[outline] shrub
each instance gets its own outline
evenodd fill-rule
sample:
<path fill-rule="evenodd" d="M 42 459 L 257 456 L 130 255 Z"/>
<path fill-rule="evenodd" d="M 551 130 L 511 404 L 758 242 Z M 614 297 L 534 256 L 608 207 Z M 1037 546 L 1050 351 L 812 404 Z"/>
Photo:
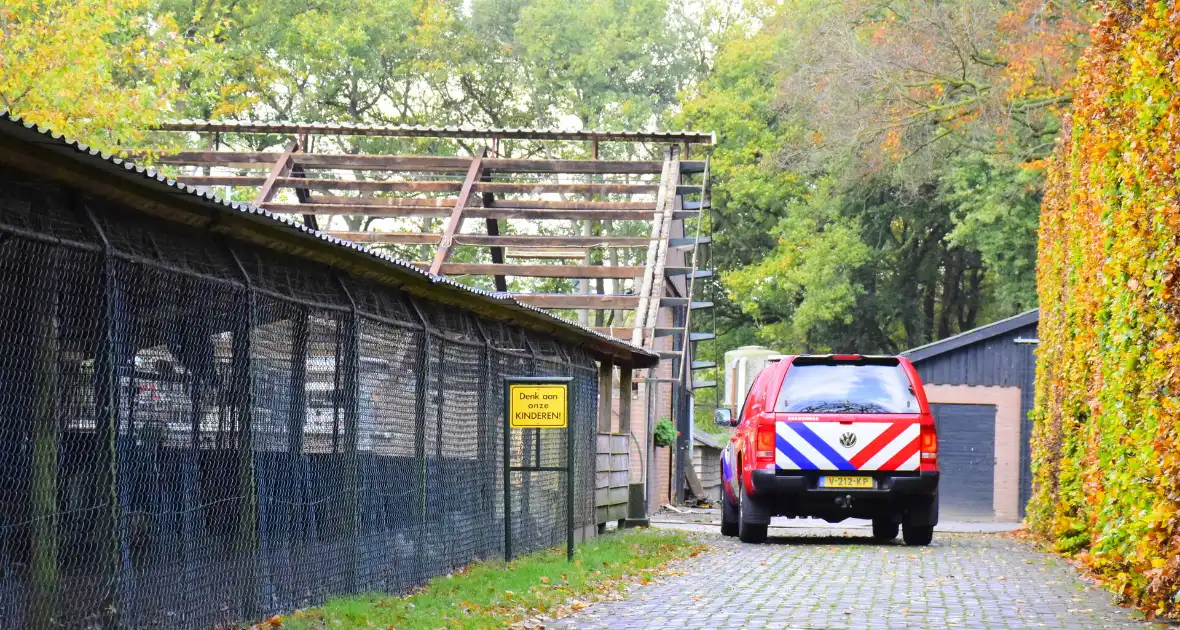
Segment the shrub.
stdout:
<path fill-rule="evenodd" d="M 654 444 L 661 447 L 670 446 L 675 443 L 677 432 L 672 422 L 669 419 L 665 418 L 657 422 L 654 428 L 653 435 Z"/>
<path fill-rule="evenodd" d="M 1103 5 L 1105 16 L 1092 30 L 1092 45 L 1080 63 L 1073 110 L 1048 173 L 1040 227 L 1038 290 L 1041 308 L 1033 444 L 1034 494 L 1029 510 L 1029 527 L 1064 552 L 1074 552 L 1113 589 L 1152 614 L 1176 613 L 1180 571 L 1180 334 L 1180 200 L 1177 177 L 1180 148 L 1180 8 L 1158 0 L 1143 3 L 1111 0 Z"/>

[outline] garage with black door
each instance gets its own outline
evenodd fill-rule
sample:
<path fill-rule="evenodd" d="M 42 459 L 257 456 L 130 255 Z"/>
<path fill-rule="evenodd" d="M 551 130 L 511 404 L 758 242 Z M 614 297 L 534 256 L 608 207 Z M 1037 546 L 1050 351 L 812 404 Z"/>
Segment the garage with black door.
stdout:
<path fill-rule="evenodd" d="M 965 520 L 994 520 L 995 435 L 996 409 L 995 405 L 975 404 L 930 404 L 935 418 L 939 441 L 940 497 L 940 517 L 944 519 Z"/>
<path fill-rule="evenodd" d="M 919 374 L 938 426 L 940 482 L 940 519 L 947 520 L 1018 522 L 1024 515 L 1024 507 L 1030 495 L 1029 448 L 1031 421 L 1027 418 L 1033 402 L 1038 315 L 1034 309 L 906 352 Z"/>

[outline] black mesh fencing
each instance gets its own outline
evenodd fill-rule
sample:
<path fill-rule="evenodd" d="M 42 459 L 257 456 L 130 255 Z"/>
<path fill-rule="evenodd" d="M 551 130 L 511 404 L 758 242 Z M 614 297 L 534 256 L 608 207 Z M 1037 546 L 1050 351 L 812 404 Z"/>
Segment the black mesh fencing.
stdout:
<path fill-rule="evenodd" d="M 571 428 L 575 441 L 575 525 L 592 525 L 597 373 L 592 359 L 579 347 L 402 293 L 392 287 L 334 273 L 327 266 L 230 241 L 51 186 L 0 178 L 0 628 L 186 628 L 231 627 L 323 601 L 329 596 L 370 591 L 400 592 L 474 560 L 502 556 L 504 548 L 502 433 L 504 376 L 557 375 L 574 377 Z M 525 552 L 564 542 L 566 498 L 562 472 L 512 473 L 514 551 Z M 565 466 L 565 431 L 514 431 L 513 465 Z"/>

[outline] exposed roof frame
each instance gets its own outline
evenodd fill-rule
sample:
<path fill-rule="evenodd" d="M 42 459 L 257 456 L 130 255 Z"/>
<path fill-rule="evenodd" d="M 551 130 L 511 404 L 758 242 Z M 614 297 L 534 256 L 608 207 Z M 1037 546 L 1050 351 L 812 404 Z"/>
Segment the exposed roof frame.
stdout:
<path fill-rule="evenodd" d="M 328 235 L 249 204 L 226 201 L 164 177 L 151 170 L 103 153 L 0 111 L 0 164 L 86 190 L 90 194 L 130 205 L 135 210 L 325 264 L 359 277 L 372 279 L 422 297 L 469 310 L 496 320 L 513 322 L 527 329 L 548 334 L 580 345 L 596 359 L 631 365 L 636 368 L 653 367 L 659 360 L 658 355 L 561 318 L 513 299 L 510 295 L 477 290 L 443 277 L 433 276 L 400 259 Z"/>

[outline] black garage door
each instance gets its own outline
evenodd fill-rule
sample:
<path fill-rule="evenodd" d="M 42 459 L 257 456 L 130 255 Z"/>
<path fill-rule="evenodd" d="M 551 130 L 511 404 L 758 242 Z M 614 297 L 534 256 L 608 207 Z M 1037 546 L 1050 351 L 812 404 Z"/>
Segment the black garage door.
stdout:
<path fill-rule="evenodd" d="M 941 473 L 939 491 L 941 519 L 990 520 L 994 518 L 993 500 L 995 453 L 995 406 L 974 404 L 932 404 L 931 408 L 936 420 L 939 443 L 939 466 Z"/>

